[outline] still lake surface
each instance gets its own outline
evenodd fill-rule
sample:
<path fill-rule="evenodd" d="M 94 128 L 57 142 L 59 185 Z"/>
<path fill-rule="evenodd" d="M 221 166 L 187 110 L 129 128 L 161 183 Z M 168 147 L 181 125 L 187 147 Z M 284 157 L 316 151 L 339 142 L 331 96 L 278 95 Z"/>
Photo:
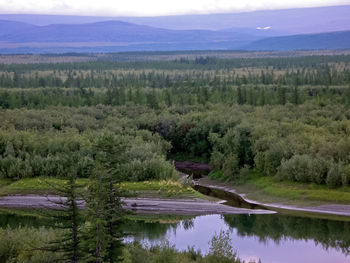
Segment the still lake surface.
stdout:
<path fill-rule="evenodd" d="M 130 232 L 129 241 L 134 239 L 146 243 L 154 245 L 168 242 L 180 250 L 185 250 L 190 246 L 194 246 L 195 249 L 199 249 L 204 253 L 208 251 L 209 247 L 209 243 L 213 235 L 220 232 L 222 230 L 229 231 L 232 241 L 232 245 L 237 251 L 240 257 L 248 262 L 252 260 L 258 261 L 260 259 L 262 263 L 308 263 L 312 262 L 323 263 L 341 263 L 350 262 L 350 222 L 337 221 L 321 219 L 316 219 L 279 215 L 230 215 L 226 216 L 214 215 L 199 216 L 191 220 L 185 220 L 178 223 L 169 224 L 140 221 L 132 223 L 127 227 Z"/>
<path fill-rule="evenodd" d="M 126 241 L 136 240 L 153 245 L 161 244 L 167 242 L 180 250 L 186 250 L 190 245 L 206 254 L 209 248 L 209 243 L 213 235 L 223 230 L 229 231 L 233 246 L 241 258 L 247 261 L 260 259 L 262 263 L 314 263 L 341 263 L 350 262 L 350 222 L 332 220 L 298 217 L 286 215 L 275 214 L 273 215 L 214 215 L 200 216 L 174 223 L 149 222 L 149 220 L 128 221 L 124 229 L 128 234 Z M 0 212 L 0 227 L 10 227 L 15 228 L 19 226 L 39 227 L 52 225 L 50 221 L 30 216 L 21 216 L 11 213 Z"/>

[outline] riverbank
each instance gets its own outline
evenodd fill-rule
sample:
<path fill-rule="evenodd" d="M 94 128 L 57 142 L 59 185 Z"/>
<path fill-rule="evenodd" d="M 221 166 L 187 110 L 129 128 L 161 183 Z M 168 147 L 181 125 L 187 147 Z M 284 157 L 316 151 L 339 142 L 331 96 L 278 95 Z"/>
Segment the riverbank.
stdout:
<path fill-rule="evenodd" d="M 167 199 L 165 198 L 178 199 L 195 199 L 197 198 L 215 201 L 215 199 L 207 197 L 193 190 L 189 185 L 185 185 L 175 181 L 169 180 L 162 180 L 158 181 L 127 182 L 126 181 L 119 184 L 120 189 L 129 197 L 137 197 L 158 198 Z M 68 182 L 68 180 L 50 177 L 39 177 L 35 178 L 27 178 L 14 181 L 7 179 L 0 179 L 0 196 L 17 195 L 29 195 L 33 194 L 38 195 L 58 195 L 57 189 L 64 187 Z M 78 190 L 82 192 L 86 191 L 89 183 L 89 179 L 82 178 L 78 178 L 75 183 L 79 186 Z"/>
<path fill-rule="evenodd" d="M 350 218 L 350 206 L 343 202 L 328 202 L 315 198 L 308 197 L 310 193 L 309 189 L 292 189 L 290 185 L 284 186 L 282 182 L 265 182 L 265 186 L 274 189 L 280 189 L 283 196 L 274 195 L 266 193 L 265 188 L 260 185 L 255 185 L 251 182 L 237 186 L 217 180 L 213 180 L 206 177 L 196 183 L 214 189 L 220 189 L 227 192 L 237 194 L 249 205 L 243 206 L 241 201 L 237 203 L 231 202 L 234 198 L 228 203 L 234 210 L 226 210 L 221 207 L 217 207 L 218 202 L 226 197 L 220 196 L 213 197 L 197 192 L 187 185 L 172 181 L 124 182 L 120 184 L 120 188 L 126 192 L 125 196 L 131 200 L 138 200 L 133 206 L 127 209 L 148 213 L 198 215 L 217 213 L 222 214 L 240 212 L 236 209 L 260 209 L 268 209 L 274 211 L 285 213 L 314 215 L 318 217 L 325 215 L 344 217 Z M 0 196 L 6 197 L 15 195 L 20 196 L 34 195 L 44 197 L 47 195 L 55 195 L 55 189 L 49 186 L 53 185 L 57 187 L 65 185 L 67 181 L 55 178 L 29 178 L 16 181 L 6 180 L 0 180 Z M 78 179 L 77 184 L 81 186 L 84 192 L 89 179 Z M 339 194 L 340 190 L 324 189 L 320 189 L 325 192 L 334 192 Z M 303 192 L 302 198 L 294 196 L 296 191 Z M 255 212 L 241 210 L 242 213 L 250 213 L 254 214 Z M 290 195 L 290 199 L 285 197 L 286 191 Z M 29 202 L 29 207 L 34 207 L 33 202 Z M 271 178 L 263 178 L 260 180 L 271 180 Z M 335 194 L 330 195 L 334 199 Z M 318 189 L 312 191 L 317 193 Z M 183 210 L 181 206 L 186 206 Z M 259 182 L 255 180 L 254 183 Z"/>
<path fill-rule="evenodd" d="M 119 184 L 120 189 L 125 192 L 124 201 L 124 209 L 131 210 L 140 213 L 186 215 L 228 214 L 268 214 L 273 212 L 265 210 L 257 210 L 237 208 L 221 204 L 222 200 L 206 196 L 196 191 L 189 186 L 171 180 L 167 181 L 124 182 Z M 57 203 L 62 197 L 58 197 L 55 188 L 60 188 L 66 184 L 67 180 L 52 178 L 29 178 L 16 181 L 6 180 L 0 180 L 0 207 L 17 208 L 61 208 Z M 88 179 L 77 179 L 77 185 L 82 186 L 80 191 L 84 192 L 88 183 Z M 85 202 L 81 202 L 81 208 Z"/>
<path fill-rule="evenodd" d="M 240 185 L 235 185 L 215 179 L 211 179 L 207 176 L 196 181 L 196 185 L 207 187 L 211 189 L 217 189 L 229 193 L 235 194 L 245 202 L 253 207 L 256 206 L 260 208 L 264 208 L 279 212 L 288 213 L 300 214 L 300 213 L 320 215 L 328 215 L 344 217 L 350 217 L 350 205 L 342 203 L 331 203 L 318 199 L 305 198 L 304 200 L 298 199 L 293 200 L 264 193 L 264 189 L 248 183 Z M 306 196 L 308 190 L 304 190 L 305 196 Z M 283 190 L 288 192 L 288 188 Z"/>
<path fill-rule="evenodd" d="M 197 200 L 189 199 L 168 199 L 146 198 L 122 198 L 124 209 L 137 212 L 138 213 L 165 214 L 184 215 L 193 215 L 224 214 L 222 215 L 233 214 L 272 214 L 276 212 L 265 210 L 256 210 L 240 208 L 237 208 L 206 200 L 196 199 Z M 13 208 L 53 209 L 58 209 L 63 208 L 61 204 L 65 199 L 64 197 L 54 196 L 26 195 L 16 195 L 10 196 L 0 197 L 0 207 Z M 85 201 L 80 201 L 79 206 L 84 209 Z"/>

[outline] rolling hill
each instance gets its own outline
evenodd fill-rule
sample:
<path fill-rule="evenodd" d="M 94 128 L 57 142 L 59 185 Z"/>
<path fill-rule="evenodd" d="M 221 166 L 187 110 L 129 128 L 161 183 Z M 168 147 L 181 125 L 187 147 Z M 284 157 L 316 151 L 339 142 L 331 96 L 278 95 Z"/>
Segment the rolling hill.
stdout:
<path fill-rule="evenodd" d="M 267 38 L 255 41 L 245 46 L 242 46 L 242 49 L 249 50 L 295 50 L 336 49 L 346 49 L 350 48 L 350 31 L 342 31 L 340 32 L 333 32 L 317 34 L 309 34 L 288 36 L 276 37 Z"/>
<path fill-rule="evenodd" d="M 81 16 L 44 15 L 16 14 L 0 14 L 0 19 L 4 20 L 17 21 L 42 26 L 53 24 L 80 24 L 93 23 L 103 21 L 117 20 L 137 24 L 176 30 L 190 30 L 194 29 L 211 30 L 222 30 L 234 28 L 237 29 L 249 29 L 254 31 L 258 27 L 271 27 L 272 31 L 277 31 L 281 35 L 308 34 L 326 32 L 350 30 L 350 5 L 344 6 L 336 6 L 274 10 L 268 10 L 238 13 L 216 14 L 188 15 L 161 16 L 153 17 L 103 17 Z"/>
<path fill-rule="evenodd" d="M 173 30 L 157 28 L 118 21 L 108 21 L 84 24 L 56 24 L 45 26 L 36 26 L 23 23 L 6 21 L 0 21 L 0 28 L 9 28 L 6 32 L 0 34 L 0 41 L 16 43 L 39 42 L 104 42 L 127 43 L 171 43 L 194 42 L 217 42 L 234 41 L 245 42 L 258 39 L 259 37 L 242 33 L 204 30 Z"/>
<path fill-rule="evenodd" d="M 172 30 L 140 25 L 119 21 L 107 21 L 94 23 L 80 24 L 56 24 L 44 26 L 37 26 L 24 23 L 8 21 L 0 21 L 0 28 L 7 28 L 0 33 L 0 53 L 36 53 L 79 52 L 106 52 L 129 51 L 154 50 L 182 50 L 225 49 L 235 49 L 241 46 L 262 38 L 261 36 L 255 36 L 239 32 L 202 30 Z"/>
<path fill-rule="evenodd" d="M 206 30 L 202 29 L 180 30 L 161 28 L 115 20 L 90 23 L 85 23 L 38 25 L 15 21 L 0 20 L 0 53 L 4 54 L 11 53 L 55 53 L 78 52 L 113 52 L 136 51 L 162 51 L 185 50 L 297 50 L 324 49 L 350 49 L 350 24 L 348 30 L 307 34 L 307 33 L 293 35 L 268 27 L 253 28 L 249 27 L 244 28 L 233 26 L 220 30 Z M 345 28 L 349 19 L 343 24 Z M 334 22 L 333 29 L 338 28 Z"/>

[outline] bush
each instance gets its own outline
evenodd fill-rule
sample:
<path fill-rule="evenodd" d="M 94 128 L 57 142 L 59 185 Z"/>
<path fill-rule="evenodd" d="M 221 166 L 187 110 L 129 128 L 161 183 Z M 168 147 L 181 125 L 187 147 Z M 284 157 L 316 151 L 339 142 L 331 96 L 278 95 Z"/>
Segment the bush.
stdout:
<path fill-rule="evenodd" d="M 242 183 L 248 180 L 250 175 L 250 169 L 248 165 L 245 165 L 244 167 L 240 169 L 238 178 L 237 179 L 238 182 L 241 183 Z"/>
<path fill-rule="evenodd" d="M 280 179 L 306 183 L 309 182 L 320 184 L 324 183 L 326 179 L 328 168 L 328 162 L 324 160 L 319 158 L 315 158 L 308 155 L 294 155 L 293 157 L 287 160 L 283 160 L 280 166 L 276 175 Z"/>
<path fill-rule="evenodd" d="M 272 147 L 268 150 L 265 152 L 264 157 L 265 155 L 264 164 L 264 174 L 266 174 L 268 176 L 272 176 L 276 175 L 277 170 L 280 165 L 282 160 L 283 160 L 285 151 L 283 147 L 285 147 L 278 144 L 276 145 L 272 145 Z"/>
<path fill-rule="evenodd" d="M 326 183 L 329 187 L 334 188 L 341 186 L 345 177 L 345 169 L 343 165 L 339 163 L 337 164 L 333 164 L 331 165 L 327 175 L 326 182 Z"/>
<path fill-rule="evenodd" d="M 213 237 L 210 243 L 210 249 L 208 254 L 205 258 L 205 262 L 210 263 L 239 263 L 241 262 L 236 253 L 231 245 L 232 241 L 229 236 L 229 232 L 222 231 L 221 232 Z"/>
<path fill-rule="evenodd" d="M 58 259 L 59 255 L 58 253 L 49 252 L 35 249 L 40 248 L 49 242 L 54 240 L 57 235 L 57 231 L 52 230 L 43 228 L 43 227 L 38 229 L 25 227 L 19 227 L 21 228 L 13 229 L 9 228 L 3 229 L 0 228 L 0 262 L 5 263 L 19 262 L 26 263 L 46 263 L 53 262 Z"/>
<path fill-rule="evenodd" d="M 256 170 L 262 174 L 266 175 L 265 174 L 264 172 L 265 170 L 265 156 L 264 152 L 259 152 L 255 155 L 254 159 L 254 163 Z"/>
<path fill-rule="evenodd" d="M 231 155 L 227 157 L 223 165 L 222 171 L 223 169 L 223 174 L 224 178 L 226 178 L 230 180 L 233 180 L 237 178 L 238 177 L 239 169 L 239 161 L 236 155 L 231 154 Z"/>
<path fill-rule="evenodd" d="M 220 170 L 222 167 L 225 161 L 225 156 L 224 154 L 216 150 L 212 152 L 210 159 L 210 163 L 214 170 Z"/>
<path fill-rule="evenodd" d="M 350 184 L 350 165 L 347 165 L 344 167 L 344 171 L 342 175 L 342 182 L 343 186 L 349 186 Z"/>

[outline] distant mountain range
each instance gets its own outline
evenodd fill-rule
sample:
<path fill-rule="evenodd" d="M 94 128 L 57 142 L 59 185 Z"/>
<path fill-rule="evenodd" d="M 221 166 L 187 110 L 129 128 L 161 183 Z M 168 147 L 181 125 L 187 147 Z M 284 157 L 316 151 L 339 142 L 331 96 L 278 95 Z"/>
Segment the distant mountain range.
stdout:
<path fill-rule="evenodd" d="M 271 29 L 284 35 L 303 34 L 350 30 L 350 21 L 349 17 L 350 11 L 350 5 L 344 6 L 333 6 L 327 7 L 305 8 L 277 10 L 270 10 L 240 13 L 220 14 L 186 15 L 163 16 L 153 17 L 109 17 L 77 16 L 50 15 L 10 14 L 0 14 L 0 20 L 16 21 L 41 26 L 53 24 L 82 24 L 116 20 L 142 25 L 165 28 L 165 29 L 184 30 L 200 29 L 207 30 L 222 30 L 234 28 L 238 30 L 243 29 L 250 29 L 254 31 L 258 27 L 271 27 Z"/>
<path fill-rule="evenodd" d="M 350 31 L 343 31 L 341 32 L 334 32 L 315 34 L 298 35 L 266 38 L 261 40 L 255 41 L 247 45 L 242 47 L 242 49 L 249 50 L 301 50 L 306 49 L 310 50 L 331 49 L 350 49 Z"/>
<path fill-rule="evenodd" d="M 32 15 L 0 15 L 0 39 L 0 53 L 51 53 L 74 52 L 106 52 L 137 51 L 200 50 L 211 50 L 215 49 L 228 50 L 236 49 L 247 50 L 280 50 L 315 49 L 345 49 L 350 48 L 350 6 L 336 7 L 310 8 L 252 12 L 248 13 L 158 17 L 126 17 L 105 21 L 112 18 L 95 17 Z"/>
<path fill-rule="evenodd" d="M 220 42 L 231 42 L 235 41 L 245 43 L 262 37 L 255 36 L 246 34 L 220 31 L 200 30 L 173 30 L 150 27 L 150 26 L 139 25 L 118 21 L 108 21 L 84 24 L 56 24 L 45 26 L 35 26 L 24 23 L 5 21 L 0 21 L 0 41 L 5 41 L 15 43 L 42 42 L 95 42 L 126 43 L 132 44 L 137 43 L 165 43 Z"/>

